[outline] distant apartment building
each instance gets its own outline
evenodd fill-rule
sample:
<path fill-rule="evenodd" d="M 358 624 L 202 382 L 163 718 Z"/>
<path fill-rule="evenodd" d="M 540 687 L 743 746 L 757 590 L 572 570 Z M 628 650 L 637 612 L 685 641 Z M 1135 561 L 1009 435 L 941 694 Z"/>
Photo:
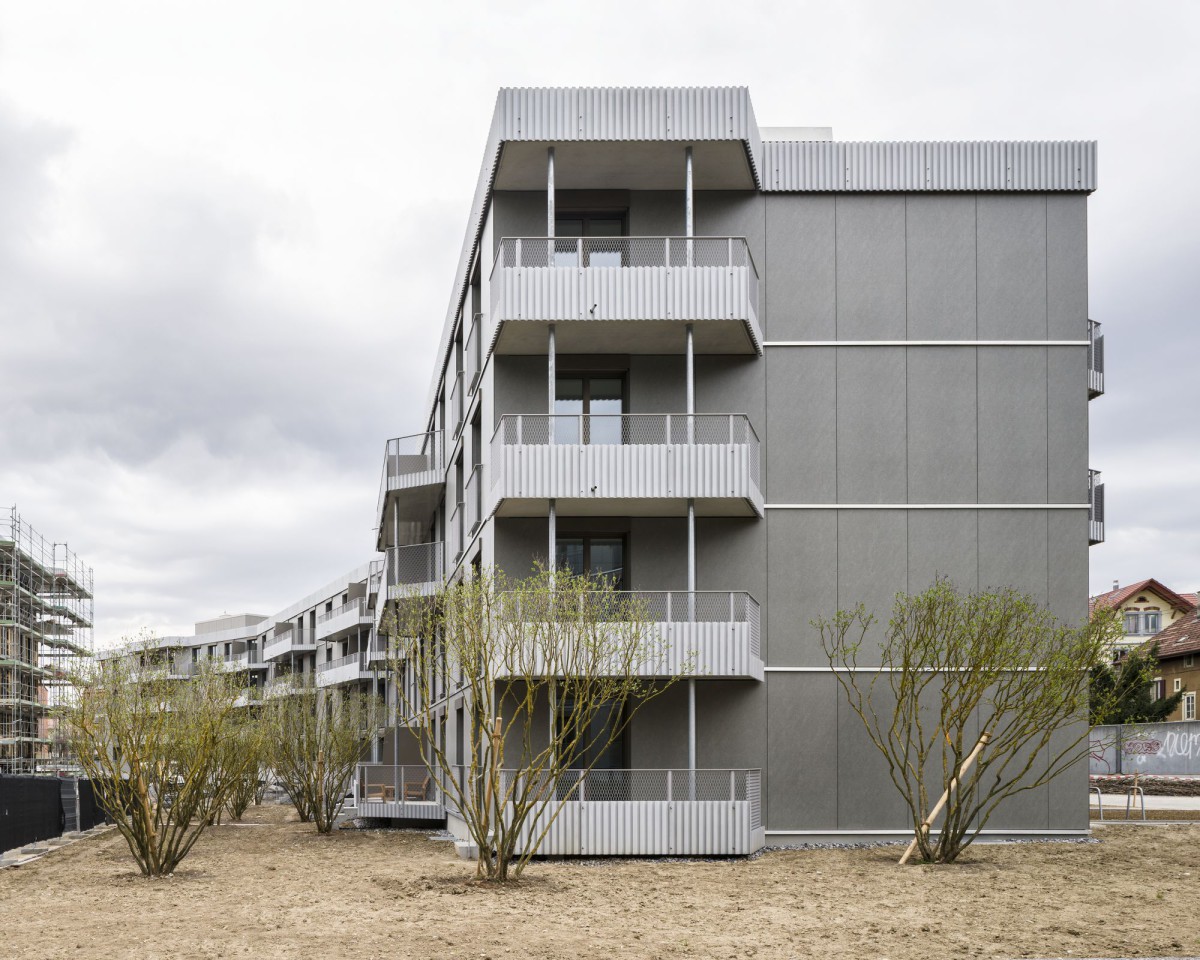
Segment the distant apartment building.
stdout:
<path fill-rule="evenodd" d="M 153 665 L 167 669 L 168 675 L 186 681 L 211 660 L 244 678 L 242 704 L 253 708 L 274 691 L 294 683 L 311 684 L 321 690 L 349 690 L 387 695 L 382 675 L 386 666 L 381 645 L 371 642 L 376 635 L 376 602 L 382 577 L 382 562 L 372 560 L 344 574 L 273 615 L 253 614 L 226 614 L 196 623 L 193 635 L 156 637 L 147 648 L 125 648 L 108 656 L 140 655 L 152 657 Z"/>
<path fill-rule="evenodd" d="M 55 708 L 69 702 L 72 672 L 92 651 L 93 605 L 93 572 L 64 543 L 48 541 L 13 509 L 0 520 L 0 774 L 53 774 L 74 769 L 68 748 L 56 727 Z"/>
<path fill-rule="evenodd" d="M 484 153 L 422 420 L 386 446 L 377 547 L 387 555 L 383 606 L 485 567 L 521 577 L 538 561 L 609 577 L 644 600 L 661 635 L 698 654 L 695 680 L 674 687 L 639 715 L 602 765 L 629 773 L 624 795 L 574 809 L 547 839 L 543 853 L 739 853 L 770 843 L 905 835 L 909 818 L 859 720 L 848 710 L 810 621 L 862 603 L 886 620 L 897 592 L 918 592 L 943 575 L 965 590 L 1015 586 L 1073 623 L 1088 616 L 1088 545 L 1103 540 L 1103 487 L 1088 462 L 1088 400 L 1103 392 L 1103 341 L 1088 315 L 1087 198 L 1096 185 L 1096 144 L 1089 142 L 844 142 L 822 128 L 760 128 L 746 88 L 624 89 L 501 89 Z M 989 835 L 1074 835 L 1088 830 L 1081 766 L 1046 788 L 1017 796 L 990 819 Z M 386 750 L 360 773 L 360 811 L 397 818 L 433 814 L 423 772 Z M 440 684 L 438 738 L 462 764 L 464 695 L 453 675 Z M 878 627 L 866 640 L 865 663 L 881 638 Z M 705 784 L 683 795 L 672 784 Z"/>

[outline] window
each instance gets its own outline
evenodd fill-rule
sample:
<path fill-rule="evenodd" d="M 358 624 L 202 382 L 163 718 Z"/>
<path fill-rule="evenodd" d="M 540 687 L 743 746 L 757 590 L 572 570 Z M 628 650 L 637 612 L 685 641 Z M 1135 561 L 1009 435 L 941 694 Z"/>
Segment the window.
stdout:
<path fill-rule="evenodd" d="M 1161 613 L 1158 611 L 1146 611 L 1143 615 L 1143 633 L 1149 635 L 1157 633 L 1161 628 Z"/>
<path fill-rule="evenodd" d="M 1196 693 L 1193 692 L 1185 694 L 1182 703 L 1183 710 L 1182 715 L 1182 719 L 1187 720 L 1196 720 Z"/>
<path fill-rule="evenodd" d="M 1153 700 L 1163 699 L 1165 688 L 1163 678 L 1157 677 L 1152 680 L 1150 685 L 1151 689 L 1151 696 Z"/>
<path fill-rule="evenodd" d="M 1184 666 L 1189 668 L 1194 666 L 1194 654 L 1189 654 L 1185 659 Z"/>
<path fill-rule="evenodd" d="M 1182 688 L 1182 679 L 1177 677 L 1178 678 L 1174 678 L 1172 692 L 1175 693 L 1179 692 Z"/>
<path fill-rule="evenodd" d="M 619 536 L 568 536 L 556 538 L 556 567 L 580 576 L 589 576 L 598 580 L 602 578 L 619 590 L 626 589 L 624 556 L 625 550 L 624 538 Z"/>
<path fill-rule="evenodd" d="M 554 266 L 561 267 L 620 267 L 624 265 L 623 258 L 624 243 L 620 238 L 626 235 L 626 221 L 623 211 L 591 214 L 568 214 L 555 219 Z"/>
<path fill-rule="evenodd" d="M 611 374 L 592 375 L 583 374 L 556 377 L 555 396 L 555 422 L 555 442 L 562 444 L 621 444 L 623 437 L 622 427 L 625 408 L 625 381 L 623 376 Z"/>
<path fill-rule="evenodd" d="M 1132 612 L 1126 612 L 1124 615 L 1124 630 L 1127 635 L 1137 635 L 1140 631 L 1140 614 L 1136 611 Z"/>

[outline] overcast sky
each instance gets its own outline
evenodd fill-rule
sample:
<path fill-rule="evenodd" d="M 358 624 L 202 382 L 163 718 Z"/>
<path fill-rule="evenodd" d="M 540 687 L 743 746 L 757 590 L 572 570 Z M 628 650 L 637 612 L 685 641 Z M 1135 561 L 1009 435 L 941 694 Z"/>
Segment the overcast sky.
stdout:
<path fill-rule="evenodd" d="M 417 429 L 496 92 L 501 85 L 748 85 L 762 125 L 831 125 L 840 139 L 1099 139 L 1100 189 L 1090 200 L 1090 315 L 1105 324 L 1108 395 L 1092 403 L 1092 460 L 1108 484 L 1107 544 L 1091 549 L 1092 590 L 1153 575 L 1180 590 L 1200 588 L 1200 378 L 1198 192 L 1200 4 L 1192 2 L 745 2 L 463 3 L 73 2 L 0 0 L 0 505 L 13 505 L 49 539 L 64 540 L 96 569 L 98 644 L 146 627 L 174 634 L 223 611 L 271 613 L 369 558 L 383 441 Z"/>

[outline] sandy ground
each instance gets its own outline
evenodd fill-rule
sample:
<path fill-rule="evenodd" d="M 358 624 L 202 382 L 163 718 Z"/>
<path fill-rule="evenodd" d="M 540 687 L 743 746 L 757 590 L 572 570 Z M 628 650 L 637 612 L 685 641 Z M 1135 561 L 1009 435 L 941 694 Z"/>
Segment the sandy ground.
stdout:
<path fill-rule="evenodd" d="M 172 879 L 141 878 L 116 832 L 75 844 L 23 867 L 0 871 L 0 958 L 444 958 L 513 958 L 840 957 L 871 958 L 1173 956 L 1200 955 L 1195 893 L 1200 877 L 1200 826 L 1109 826 L 1096 831 L 1102 842 L 1090 844 L 1025 844 L 973 847 L 959 866 L 896 866 L 897 849 L 771 852 L 751 861 L 536 863 L 514 889 L 495 889 L 473 883 L 473 866 L 456 858 L 451 845 L 411 831 L 346 831 L 320 838 L 286 807 L 252 808 L 245 824 L 210 828 Z"/>

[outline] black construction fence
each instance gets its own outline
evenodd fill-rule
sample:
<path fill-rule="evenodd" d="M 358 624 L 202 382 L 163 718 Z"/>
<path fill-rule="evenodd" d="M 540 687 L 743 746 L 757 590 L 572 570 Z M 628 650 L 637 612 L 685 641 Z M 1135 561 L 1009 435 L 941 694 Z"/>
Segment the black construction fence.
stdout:
<path fill-rule="evenodd" d="M 0 775 L 0 853 L 67 833 L 87 830 L 105 821 L 104 811 L 96 801 L 92 783 L 83 779 L 36 776 Z"/>

